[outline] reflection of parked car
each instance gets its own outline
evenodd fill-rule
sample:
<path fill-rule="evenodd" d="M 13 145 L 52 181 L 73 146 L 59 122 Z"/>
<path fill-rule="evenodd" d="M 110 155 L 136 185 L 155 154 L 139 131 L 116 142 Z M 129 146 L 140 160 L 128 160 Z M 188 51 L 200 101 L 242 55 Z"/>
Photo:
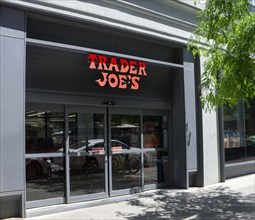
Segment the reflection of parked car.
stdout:
<path fill-rule="evenodd" d="M 33 180 L 42 178 L 47 177 L 50 175 L 51 169 L 51 163 L 50 159 L 46 158 L 38 158 L 40 159 L 34 158 L 36 159 L 26 159 L 26 176 L 27 180 Z"/>
<path fill-rule="evenodd" d="M 69 148 L 70 158 L 70 166 L 71 170 L 83 170 L 91 173 L 95 172 L 99 169 L 104 169 L 105 165 L 105 146 L 104 139 L 92 139 L 87 142 L 85 141 L 81 141 L 75 144 L 71 144 Z M 128 151 L 131 150 L 138 150 L 137 148 L 133 148 L 118 140 L 111 140 L 111 144 L 113 153 L 113 164 L 116 164 L 116 160 L 118 163 L 122 162 L 126 164 L 128 159 L 131 155 Z M 140 168 L 140 154 L 132 154 L 132 167 L 130 173 L 137 172 Z M 54 160 L 54 164 L 59 164 L 60 161 Z M 63 147 L 59 151 L 63 152 Z M 136 162 L 134 158 L 137 158 Z"/>

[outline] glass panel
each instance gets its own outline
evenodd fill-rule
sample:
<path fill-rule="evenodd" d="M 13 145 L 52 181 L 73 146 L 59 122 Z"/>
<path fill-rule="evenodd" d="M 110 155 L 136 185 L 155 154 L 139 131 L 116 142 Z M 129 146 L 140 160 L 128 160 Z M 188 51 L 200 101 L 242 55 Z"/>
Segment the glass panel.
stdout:
<path fill-rule="evenodd" d="M 70 159 L 70 190 L 71 196 L 75 196 L 94 193 L 105 192 L 105 156 L 103 155 L 95 155 L 91 156 L 79 156 L 81 157 L 71 156 Z"/>
<path fill-rule="evenodd" d="M 70 165 L 70 195 L 74 196 L 87 194 L 101 192 L 105 192 L 105 144 L 104 137 L 105 139 L 104 124 L 104 114 L 82 113 L 72 113 L 68 115 L 69 119 L 69 143 Z"/>
<path fill-rule="evenodd" d="M 63 158 L 34 158 L 32 159 L 26 159 L 26 200 L 29 201 L 45 199 L 60 197 L 64 197 L 64 189 L 65 175 L 64 169 Z M 58 160 L 58 164 L 54 164 L 54 160 Z"/>
<path fill-rule="evenodd" d="M 26 154 L 37 153 L 41 153 L 56 152 L 65 146 L 65 141 L 64 117 L 64 113 L 44 111 L 39 112 L 37 111 L 27 111 L 26 114 Z"/>
<path fill-rule="evenodd" d="M 157 152 L 147 152 L 144 154 L 146 163 L 144 163 L 144 183 L 145 185 L 150 184 L 162 183 L 170 181 L 169 180 L 169 172 L 167 172 L 168 168 L 168 156 L 167 152 L 159 151 Z"/>
<path fill-rule="evenodd" d="M 143 116 L 143 134 L 144 148 L 167 148 L 167 117 L 165 116 Z"/>
<path fill-rule="evenodd" d="M 229 106 L 224 106 L 224 141 L 225 155 L 225 159 L 226 163 L 235 162 L 241 161 L 245 159 L 245 155 L 244 124 L 244 111 L 243 104 L 241 101 L 238 105 L 232 108 L 228 107 Z"/>
<path fill-rule="evenodd" d="M 245 125 L 246 135 L 245 133 L 246 141 L 246 149 L 247 159 L 250 160 L 254 160 L 255 158 L 255 100 L 254 100 L 249 103 L 249 106 L 246 106 L 245 111 Z"/>
<path fill-rule="evenodd" d="M 136 115 L 135 116 L 129 115 L 112 115 L 111 122 L 111 132 L 112 140 L 116 140 L 120 143 L 123 142 L 121 143 L 128 146 L 126 147 L 132 150 L 132 148 L 141 148 L 140 143 L 140 116 Z"/>
<path fill-rule="evenodd" d="M 134 154 L 114 154 L 112 157 L 112 189 L 114 190 L 127 189 L 137 187 L 141 187 L 141 181 L 140 160 L 140 154 Z"/>
<path fill-rule="evenodd" d="M 140 116 L 136 115 L 111 115 L 111 133 L 112 141 L 111 139 L 112 161 L 112 189 L 115 190 L 132 188 L 141 186 L 141 179 L 140 166 L 141 162 L 140 149 Z"/>

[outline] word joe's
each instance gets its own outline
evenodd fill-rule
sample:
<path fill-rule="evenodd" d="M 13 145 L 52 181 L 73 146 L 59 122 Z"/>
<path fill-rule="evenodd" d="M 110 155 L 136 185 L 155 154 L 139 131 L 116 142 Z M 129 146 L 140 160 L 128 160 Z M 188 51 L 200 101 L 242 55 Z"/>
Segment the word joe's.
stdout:
<path fill-rule="evenodd" d="M 112 88 L 116 88 L 125 89 L 129 88 L 132 90 L 138 90 L 139 88 L 140 76 L 147 76 L 146 69 L 146 63 L 138 61 L 123 59 L 125 58 L 116 59 L 118 58 L 112 57 L 111 58 L 101 55 L 89 54 L 88 59 L 90 64 L 89 69 L 101 70 L 102 77 L 95 81 L 102 87 L 108 85 Z"/>

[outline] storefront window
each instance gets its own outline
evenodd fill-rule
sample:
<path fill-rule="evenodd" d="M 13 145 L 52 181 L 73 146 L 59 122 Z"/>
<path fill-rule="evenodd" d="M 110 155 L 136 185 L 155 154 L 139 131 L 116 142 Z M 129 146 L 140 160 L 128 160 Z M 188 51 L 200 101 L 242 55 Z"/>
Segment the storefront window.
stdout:
<path fill-rule="evenodd" d="M 65 133 L 64 112 L 38 111 L 27 111 L 26 114 L 26 200 L 31 201 L 55 198 L 59 198 L 64 196 L 65 182 L 64 159 L 62 155 L 65 144 Z"/>
<path fill-rule="evenodd" d="M 242 103 L 239 103 L 238 105 L 232 108 L 227 106 L 224 106 L 224 138 L 225 158 L 226 162 L 236 162 L 242 160 L 244 160 L 245 156 L 245 148 L 243 139 L 244 135 L 243 124 L 243 107 Z"/>
<path fill-rule="evenodd" d="M 255 100 L 254 100 L 249 103 L 249 105 L 250 106 L 246 105 L 245 112 L 245 129 L 246 145 L 246 149 L 247 159 L 251 159 L 254 160 L 255 158 Z"/>
<path fill-rule="evenodd" d="M 228 106 L 224 106 L 224 137 L 225 159 L 226 163 L 230 163 L 243 161 L 250 160 L 255 158 L 255 101 L 251 101 L 248 105 L 241 101 L 237 105 L 232 108 Z"/>
<path fill-rule="evenodd" d="M 40 112 L 36 111 L 30 111 L 26 113 L 26 154 L 37 153 L 44 153 L 55 152 L 61 148 L 65 147 L 64 138 L 64 113 L 59 113 L 44 111 Z"/>

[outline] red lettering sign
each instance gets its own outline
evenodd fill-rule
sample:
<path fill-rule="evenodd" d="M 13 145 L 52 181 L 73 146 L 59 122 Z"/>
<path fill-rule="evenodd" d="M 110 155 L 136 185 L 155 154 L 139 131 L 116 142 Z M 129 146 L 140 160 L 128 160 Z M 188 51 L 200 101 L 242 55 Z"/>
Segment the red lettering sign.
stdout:
<path fill-rule="evenodd" d="M 105 154 L 105 152 L 104 148 L 92 148 L 92 153 L 96 155 L 100 155 Z"/>
<path fill-rule="evenodd" d="M 90 64 L 89 69 L 103 70 L 101 71 L 102 77 L 96 80 L 99 86 L 103 87 L 108 85 L 112 88 L 126 89 L 128 88 L 132 90 L 138 90 L 139 88 L 140 76 L 147 76 L 146 69 L 146 63 L 137 61 L 124 59 L 125 58 L 118 59 L 114 57 L 109 58 L 103 55 L 89 54 L 88 59 Z"/>
<path fill-rule="evenodd" d="M 112 147 L 111 149 L 113 154 L 114 153 L 121 153 L 122 151 L 122 147 L 120 146 L 115 146 L 117 147 Z"/>

